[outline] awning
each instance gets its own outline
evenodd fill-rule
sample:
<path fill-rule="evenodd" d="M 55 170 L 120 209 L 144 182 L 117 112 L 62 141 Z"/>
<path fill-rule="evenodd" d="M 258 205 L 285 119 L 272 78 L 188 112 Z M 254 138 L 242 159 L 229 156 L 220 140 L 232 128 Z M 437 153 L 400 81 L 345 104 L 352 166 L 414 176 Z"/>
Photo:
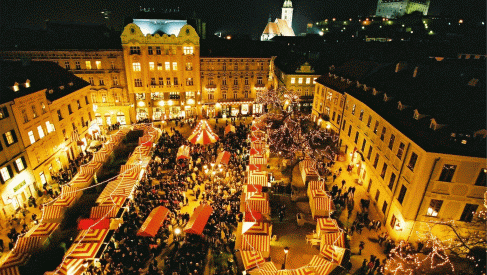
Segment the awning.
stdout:
<path fill-rule="evenodd" d="M 89 242 L 85 243 L 73 243 L 69 250 L 65 253 L 67 254 L 69 258 L 88 259 L 94 259 L 102 244 L 102 242 Z"/>
<path fill-rule="evenodd" d="M 330 245 L 322 245 L 320 249 L 320 255 L 321 255 L 326 259 L 334 263 L 341 265 L 342 262 L 344 258 L 347 249 L 336 246 Z"/>
<path fill-rule="evenodd" d="M 91 210 L 90 217 L 91 219 L 95 219 L 106 218 L 104 219 L 112 218 L 116 217 L 117 214 L 120 208 L 120 207 L 113 205 L 111 206 L 100 206 L 92 207 Z"/>
<path fill-rule="evenodd" d="M 19 237 L 14 247 L 13 252 L 18 254 L 25 253 L 31 253 L 36 250 L 41 246 L 41 237 Z"/>
<path fill-rule="evenodd" d="M 310 199 L 310 206 L 312 213 L 313 218 L 322 217 L 329 217 L 329 216 L 333 210 L 334 206 L 333 207 L 333 202 L 331 198 L 326 196 L 327 197 L 315 197 Z"/>
<path fill-rule="evenodd" d="M 53 205 L 54 206 L 66 207 L 70 207 L 75 201 L 76 200 L 76 196 L 64 196 L 66 197 L 61 197 L 57 199 Z"/>
<path fill-rule="evenodd" d="M 106 229 L 110 228 L 110 219 L 80 219 L 78 223 L 78 229 L 82 230 L 95 229 Z"/>
<path fill-rule="evenodd" d="M 150 156 L 151 154 L 152 147 L 141 145 L 139 146 L 138 146 L 134 149 L 133 154 L 134 155 Z"/>
<path fill-rule="evenodd" d="M 83 259 L 72 259 L 66 258 L 61 264 L 58 273 L 62 275 L 75 275 L 79 274 L 85 270 L 85 268 L 82 264 L 86 261 Z"/>
<path fill-rule="evenodd" d="M 129 177 L 128 177 L 121 179 L 117 178 L 116 180 L 109 182 L 99 196 L 96 202 L 101 203 L 107 200 L 107 198 L 118 196 L 128 197 L 131 193 L 137 183 L 136 180 Z"/>
<path fill-rule="evenodd" d="M 248 185 L 254 185 L 267 186 L 268 184 L 268 176 L 266 175 L 253 174 L 248 177 Z"/>
<path fill-rule="evenodd" d="M 216 142 L 219 138 L 218 137 L 212 130 L 208 124 L 206 120 L 201 120 L 197 125 L 188 139 L 191 143 L 195 144 L 208 145 L 208 144 Z"/>
<path fill-rule="evenodd" d="M 213 210 L 211 206 L 203 204 L 196 208 L 194 212 L 184 229 L 184 232 L 188 233 L 201 235 L 205 226 L 206 226 L 207 221 Z"/>
<path fill-rule="evenodd" d="M 247 270 L 251 269 L 259 265 L 263 265 L 265 262 L 261 252 L 255 251 L 245 251 L 241 250 L 241 256 L 244 267 Z"/>
<path fill-rule="evenodd" d="M 246 234 L 250 234 L 269 235 L 270 233 L 270 227 L 271 229 L 270 223 L 264 222 L 256 222 L 246 231 L 241 233 Z"/>
<path fill-rule="evenodd" d="M 20 273 L 18 267 L 19 266 L 11 266 L 13 267 L 4 268 L 0 269 L 0 275 L 20 275 Z"/>
<path fill-rule="evenodd" d="M 311 195 L 310 198 L 325 197 L 329 197 L 327 193 L 324 191 L 320 189 L 314 189 L 316 190 L 311 190 L 310 195 Z"/>
<path fill-rule="evenodd" d="M 225 151 L 222 151 L 218 156 L 216 160 L 216 165 L 221 164 L 228 165 L 229 159 L 230 161 L 231 154 L 229 152 Z"/>
<path fill-rule="evenodd" d="M 32 229 L 28 232 L 30 232 L 29 236 L 34 237 L 38 237 L 49 236 L 58 228 L 59 224 L 60 223 L 45 223 L 43 222 L 33 227 L 33 231 Z"/>
<path fill-rule="evenodd" d="M 262 185 L 253 185 L 249 184 L 244 186 L 246 188 L 246 192 L 251 193 L 261 193 L 262 191 Z"/>
<path fill-rule="evenodd" d="M 253 250 L 263 252 L 269 252 L 270 250 L 270 236 L 268 235 L 262 235 L 244 234 L 242 237 L 242 250 Z"/>
<path fill-rule="evenodd" d="M 249 171 L 255 171 L 260 172 L 262 169 L 262 165 L 258 164 L 250 164 L 248 167 Z"/>
<path fill-rule="evenodd" d="M 263 264 L 258 264 L 260 265 L 256 269 L 249 272 L 251 275 L 255 274 L 255 275 L 259 274 L 260 275 L 273 275 L 278 274 L 278 271 L 274 263 L 272 262 L 266 262 Z M 295 274 L 290 274 L 293 275 Z"/>
<path fill-rule="evenodd" d="M 235 126 L 234 126 L 231 124 L 230 124 L 226 126 L 225 129 L 225 134 L 229 134 L 227 133 L 231 132 L 235 133 L 236 131 Z"/>
<path fill-rule="evenodd" d="M 321 236 L 321 234 L 328 233 L 332 233 L 339 232 L 340 230 L 335 219 L 329 218 L 321 218 L 317 219 L 316 231 L 319 236 Z"/>
<path fill-rule="evenodd" d="M 17 253 L 9 252 L 9 254 L 4 258 L 2 262 L 0 262 L 0 269 L 2 269 L 10 267 L 22 265 L 26 263 L 30 255 L 26 253 Z"/>
<path fill-rule="evenodd" d="M 93 154 L 93 160 L 91 161 L 95 162 L 104 163 L 107 157 L 107 152 L 105 152 L 101 150 Z"/>
<path fill-rule="evenodd" d="M 325 190 L 324 186 L 324 182 L 322 181 L 309 181 L 308 186 L 308 190 Z"/>
<path fill-rule="evenodd" d="M 120 171 L 120 175 L 116 178 L 118 179 L 122 179 L 120 178 L 127 179 L 127 178 L 134 179 L 138 179 L 140 175 L 141 167 L 138 165 L 122 165 Z"/>
<path fill-rule="evenodd" d="M 294 270 L 295 274 L 293 275 L 317 275 L 320 273 L 315 272 L 315 269 L 311 267 L 304 266 L 299 268 L 298 268 Z"/>
<path fill-rule="evenodd" d="M 124 203 L 126 199 L 126 197 L 122 196 L 113 196 L 111 197 L 107 197 L 106 200 L 99 204 L 98 206 L 110 206 L 115 205 L 119 207 L 123 206 Z"/>
<path fill-rule="evenodd" d="M 66 209 L 64 207 L 58 206 L 54 206 L 50 205 L 48 206 L 44 206 L 43 209 L 43 215 L 41 220 L 56 220 L 61 219 Z"/>
<path fill-rule="evenodd" d="M 345 248 L 345 234 L 342 232 L 338 232 L 336 233 L 325 233 L 321 235 L 321 245 L 332 245 L 340 247 Z"/>
<path fill-rule="evenodd" d="M 88 178 L 92 176 L 93 175 L 95 171 L 94 167 L 91 167 L 87 165 L 82 165 L 84 166 L 80 166 L 79 174 L 82 175 L 83 175 Z M 63 190 L 64 192 L 64 187 Z"/>
<path fill-rule="evenodd" d="M 188 159 L 190 156 L 190 147 L 186 145 L 181 145 L 183 146 L 179 147 L 177 154 L 177 159 Z"/>
<path fill-rule="evenodd" d="M 313 268 L 318 275 L 327 275 L 331 273 L 334 269 L 337 266 L 324 258 L 317 255 L 314 255 L 310 262 L 309 261 L 308 267 L 309 267 Z"/>
<path fill-rule="evenodd" d="M 159 207 L 154 208 L 149 215 L 137 233 L 138 236 L 151 237 L 155 237 L 159 229 L 166 218 L 169 212 L 168 208 L 161 206 L 157 206 Z"/>
<path fill-rule="evenodd" d="M 80 232 L 75 240 L 75 242 L 100 242 L 104 241 L 109 231 L 108 229 L 86 229 L 88 230 L 83 230 Z"/>
<path fill-rule="evenodd" d="M 261 213 L 256 211 L 246 211 L 244 216 L 244 220 L 247 222 L 261 222 L 263 221 L 263 217 Z"/>
<path fill-rule="evenodd" d="M 270 214 L 270 211 L 269 202 L 265 200 L 258 200 L 250 199 L 245 201 L 245 211 L 247 212 L 254 211 L 259 212 L 265 215 L 266 214 Z"/>

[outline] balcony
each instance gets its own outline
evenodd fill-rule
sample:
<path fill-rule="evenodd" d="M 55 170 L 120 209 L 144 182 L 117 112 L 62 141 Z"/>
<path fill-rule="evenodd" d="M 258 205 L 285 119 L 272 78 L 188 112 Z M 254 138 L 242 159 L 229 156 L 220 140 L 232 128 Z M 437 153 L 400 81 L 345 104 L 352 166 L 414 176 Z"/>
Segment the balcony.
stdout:
<path fill-rule="evenodd" d="M 254 85 L 255 89 L 258 90 L 265 90 L 265 85 L 266 84 L 258 83 Z"/>
<path fill-rule="evenodd" d="M 215 91 L 217 87 L 216 84 L 207 84 L 205 87 L 206 90 L 211 91 Z"/>

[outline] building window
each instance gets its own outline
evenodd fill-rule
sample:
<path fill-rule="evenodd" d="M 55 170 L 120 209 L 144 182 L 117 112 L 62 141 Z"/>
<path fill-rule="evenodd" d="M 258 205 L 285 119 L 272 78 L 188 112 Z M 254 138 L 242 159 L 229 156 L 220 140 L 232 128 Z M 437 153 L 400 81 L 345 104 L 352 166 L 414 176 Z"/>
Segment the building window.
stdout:
<path fill-rule="evenodd" d="M 378 189 L 376 190 L 375 201 L 378 202 L 380 195 L 380 190 Z"/>
<path fill-rule="evenodd" d="M 346 126 L 346 120 L 344 120 L 343 123 L 342 130 L 345 130 Z"/>
<path fill-rule="evenodd" d="M 119 81 L 117 76 L 113 76 L 112 78 L 113 84 L 114 86 L 118 86 L 119 85 Z"/>
<path fill-rule="evenodd" d="M 369 115 L 367 125 L 367 127 L 371 128 L 370 127 L 372 119 L 372 116 Z"/>
<path fill-rule="evenodd" d="M 365 149 L 366 143 L 366 139 L 364 138 L 362 145 L 361 152 L 362 150 L 362 153 L 366 151 L 364 151 Z"/>
<path fill-rule="evenodd" d="M 160 47 L 156 47 L 156 53 L 157 55 L 161 55 L 161 48 Z"/>
<path fill-rule="evenodd" d="M 80 61 L 75 61 L 75 66 L 76 70 L 81 70 L 81 68 Z"/>
<path fill-rule="evenodd" d="M 86 95 L 85 98 L 85 102 L 87 106 L 89 103 L 88 97 Z"/>
<path fill-rule="evenodd" d="M 355 113 L 356 106 L 355 103 L 352 107 L 352 115 L 356 114 Z"/>
<path fill-rule="evenodd" d="M 25 169 L 27 167 L 24 165 L 24 161 L 22 156 L 21 158 L 16 159 L 15 164 L 18 172 L 19 172 Z"/>
<path fill-rule="evenodd" d="M 138 46 L 131 46 L 130 49 L 130 54 L 139 54 L 140 56 L 140 47 Z"/>
<path fill-rule="evenodd" d="M 192 62 L 186 62 L 186 66 L 185 67 L 186 71 L 190 71 L 193 70 Z"/>
<path fill-rule="evenodd" d="M 295 78 L 293 78 L 295 77 L 291 78 L 291 84 L 295 84 Z"/>
<path fill-rule="evenodd" d="M 176 77 L 174 77 L 174 81 L 173 85 L 178 86 L 176 85 L 180 85 L 178 83 L 178 78 Z"/>
<path fill-rule="evenodd" d="M 142 81 L 140 78 L 136 78 L 134 81 L 135 88 L 136 87 L 141 87 L 143 86 Z"/>
<path fill-rule="evenodd" d="M 162 70 L 162 63 L 157 63 L 157 70 L 160 71 Z"/>
<path fill-rule="evenodd" d="M 460 218 L 460 221 L 469 222 L 471 222 L 473 218 L 476 211 L 477 211 L 478 205 L 470 204 L 466 203 L 465 207 Z M 3 172 L 2 170 L 2 174 L 3 176 Z"/>
<path fill-rule="evenodd" d="M 208 100 L 213 100 L 214 98 L 214 94 L 212 93 L 208 93 Z"/>
<path fill-rule="evenodd" d="M 372 145 L 369 145 L 369 150 L 367 155 L 367 159 L 370 160 L 372 152 L 373 148 L 372 150 Z"/>
<path fill-rule="evenodd" d="M 306 84 L 310 84 L 311 82 L 311 78 L 306 78 Z"/>
<path fill-rule="evenodd" d="M 483 168 L 480 171 L 480 172 L 475 183 L 476 186 L 484 186 L 485 188 L 486 181 L 486 177 L 487 169 Z"/>
<path fill-rule="evenodd" d="M 152 46 L 149 46 L 148 49 L 148 55 L 153 55 L 153 50 Z"/>
<path fill-rule="evenodd" d="M 330 114 L 330 109 L 327 105 L 327 107 L 325 107 L 325 114 L 328 115 Z"/>
<path fill-rule="evenodd" d="M 29 139 L 32 145 L 33 144 L 36 142 L 35 137 L 33 131 L 29 131 L 28 133 Z"/>
<path fill-rule="evenodd" d="M 58 119 L 60 122 L 63 118 L 61 112 L 61 110 L 57 110 Z"/>
<path fill-rule="evenodd" d="M 177 71 L 178 68 L 177 63 L 178 62 L 173 62 L 172 65 L 173 71 Z"/>
<path fill-rule="evenodd" d="M 21 111 L 24 123 L 30 122 L 29 121 L 29 120 L 26 110 L 23 110 Z"/>
<path fill-rule="evenodd" d="M 71 106 L 72 105 L 68 104 L 68 113 L 71 114 L 73 113 L 72 110 Z"/>
<path fill-rule="evenodd" d="M 352 136 L 351 135 L 352 129 L 352 125 L 349 125 L 348 133 L 348 137 Z"/>
<path fill-rule="evenodd" d="M 9 146 L 16 142 L 16 136 L 14 130 L 13 130 L 6 132 L 4 135 L 4 140 L 7 146 Z"/>
<path fill-rule="evenodd" d="M 442 169 L 442 171 L 439 178 L 439 181 L 447 182 L 451 182 L 457 166 L 455 165 L 445 164 Z"/>
<path fill-rule="evenodd" d="M 193 79 L 191 78 L 187 78 L 186 81 L 186 85 L 189 86 L 193 86 Z"/>
<path fill-rule="evenodd" d="M 438 200 L 432 199 L 428 208 L 427 211 L 426 215 L 429 216 L 433 217 L 437 217 L 440 210 L 443 202 L 442 200 Z"/>
<path fill-rule="evenodd" d="M 396 219 L 395 215 L 392 215 L 390 223 L 391 228 L 394 229 L 396 227 L 396 223 L 397 219 Z"/>
<path fill-rule="evenodd" d="M 248 77 L 245 77 L 244 81 L 244 85 L 249 85 L 249 81 Z"/>
<path fill-rule="evenodd" d="M 153 62 L 149 62 L 149 69 L 150 71 L 154 71 L 155 67 L 155 63 Z"/>
<path fill-rule="evenodd" d="M 141 71 L 141 67 L 140 62 L 134 62 L 133 65 L 133 71 Z"/>
<path fill-rule="evenodd" d="M 92 66 L 91 65 L 91 61 L 85 61 L 85 65 L 87 70 L 91 70 Z"/>
<path fill-rule="evenodd" d="M 171 78 L 166 78 L 166 85 L 169 86 L 171 85 Z"/>
<path fill-rule="evenodd" d="M 410 160 L 408 166 L 408 168 L 412 171 L 414 171 L 414 168 L 416 164 L 418 156 L 417 154 L 413 152 L 411 155 Z"/>
<path fill-rule="evenodd" d="M 163 86 L 164 84 L 164 79 L 161 77 L 159 77 L 158 80 L 158 85 Z"/>
<path fill-rule="evenodd" d="M 89 82 L 91 86 L 94 86 L 94 78 L 93 77 L 89 77 Z"/>
<path fill-rule="evenodd" d="M 384 127 L 383 126 L 380 138 L 383 142 L 385 137 L 386 132 L 386 128 Z"/>
<path fill-rule="evenodd" d="M 390 139 L 389 143 L 388 148 L 392 150 L 394 144 L 395 138 L 395 137 L 392 133 Z"/>
<path fill-rule="evenodd" d="M 388 165 L 384 162 L 382 171 L 380 175 L 384 180 L 385 176 L 385 175 L 387 171 Z"/>
<path fill-rule="evenodd" d="M 65 61 L 65 68 L 66 70 L 70 70 L 70 62 L 69 61 Z"/>
<path fill-rule="evenodd" d="M 404 200 L 407 190 L 407 188 L 403 185 L 402 185 L 398 196 L 398 200 L 400 204 L 402 204 Z"/>
<path fill-rule="evenodd" d="M 151 85 L 155 86 L 156 84 L 156 79 L 155 78 L 151 78 Z"/>
<path fill-rule="evenodd" d="M 41 139 L 45 136 L 44 133 L 43 129 L 41 125 L 40 124 L 37 128 L 38 130 L 39 138 Z"/>
<path fill-rule="evenodd" d="M 377 120 L 375 123 L 374 129 L 374 133 L 377 134 L 379 123 Z"/>
<path fill-rule="evenodd" d="M 222 91 L 222 99 L 227 99 L 227 95 L 226 91 Z"/>
<path fill-rule="evenodd" d="M 99 71 L 100 70 L 102 69 L 101 62 L 102 61 L 95 61 L 96 67 Z"/>
<path fill-rule="evenodd" d="M 111 61 L 111 68 L 112 70 L 116 69 L 115 64 L 115 62 L 113 61 Z"/>
<path fill-rule="evenodd" d="M 244 97 L 247 98 L 249 97 L 249 91 L 244 91 Z"/>
<path fill-rule="evenodd" d="M 405 144 L 401 142 L 398 149 L 397 156 L 400 160 L 401 159 L 404 152 Z"/>
<path fill-rule="evenodd" d="M 79 100 L 77 100 L 77 105 L 78 109 L 81 109 L 81 105 Z"/>
<path fill-rule="evenodd" d="M 387 209 L 388 204 L 387 203 L 385 200 L 382 207 L 382 211 L 384 215 L 385 214 Z"/>
<path fill-rule="evenodd" d="M 377 168 L 378 163 L 379 159 L 379 155 L 377 152 L 376 155 L 373 165 L 374 168 Z"/>
<path fill-rule="evenodd" d="M 298 84 L 302 84 L 303 82 L 303 78 L 298 78 Z"/>
<path fill-rule="evenodd" d="M 358 144 L 359 135 L 359 131 L 357 131 L 355 136 L 354 143 L 357 144 Z"/>
<path fill-rule="evenodd" d="M 11 176 L 8 168 L 7 167 L 9 166 L 5 167 L 4 167 L 0 170 L 2 177 L 3 182 L 5 182 L 11 178 Z"/>
<path fill-rule="evenodd" d="M 104 79 L 102 78 L 99 79 L 99 84 L 100 86 L 104 86 L 105 84 L 104 83 Z"/>
<path fill-rule="evenodd" d="M 362 121 L 363 120 L 364 110 L 362 110 L 360 111 L 359 120 Z"/>
<path fill-rule="evenodd" d="M 50 133 L 54 131 L 55 129 L 54 130 L 54 126 L 52 123 L 51 125 L 49 121 L 46 121 L 46 128 L 48 133 Z"/>
<path fill-rule="evenodd" d="M 234 99 L 237 99 L 238 97 L 237 91 L 234 91 L 233 96 L 234 94 Z"/>
<path fill-rule="evenodd" d="M 392 171 L 390 179 L 388 186 L 390 190 L 392 190 L 395 182 L 396 176 Z"/>
<path fill-rule="evenodd" d="M 170 70 L 170 62 L 165 62 L 165 70 L 168 71 Z"/>
<path fill-rule="evenodd" d="M 184 55 L 192 55 L 193 53 L 193 47 L 191 46 L 184 46 L 183 49 Z"/>
<path fill-rule="evenodd" d="M 257 79 L 257 84 L 263 84 L 263 78 L 260 76 L 258 76 Z"/>
<path fill-rule="evenodd" d="M 234 64 L 234 70 L 237 71 L 238 71 L 238 64 L 236 61 Z"/>

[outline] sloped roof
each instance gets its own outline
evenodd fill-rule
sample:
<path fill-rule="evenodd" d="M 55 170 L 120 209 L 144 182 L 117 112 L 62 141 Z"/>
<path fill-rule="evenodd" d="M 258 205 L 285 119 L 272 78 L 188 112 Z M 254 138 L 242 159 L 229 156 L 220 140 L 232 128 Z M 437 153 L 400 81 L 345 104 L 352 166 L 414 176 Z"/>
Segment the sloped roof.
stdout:
<path fill-rule="evenodd" d="M 295 36 L 293 29 L 288 26 L 287 21 L 278 18 L 275 22 L 268 22 L 264 31 L 263 34 L 272 34 L 278 36 Z"/>

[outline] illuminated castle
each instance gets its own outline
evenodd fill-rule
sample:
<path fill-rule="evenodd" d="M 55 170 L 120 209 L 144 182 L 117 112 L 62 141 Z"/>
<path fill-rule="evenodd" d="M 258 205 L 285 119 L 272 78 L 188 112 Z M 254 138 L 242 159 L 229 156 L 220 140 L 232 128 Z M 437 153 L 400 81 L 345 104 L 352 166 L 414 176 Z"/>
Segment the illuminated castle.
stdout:
<path fill-rule="evenodd" d="M 426 15 L 428 11 L 430 3 L 430 0 L 379 0 L 377 5 L 376 16 L 390 18 L 395 18 L 403 16 L 405 14 L 409 14 L 418 11 Z"/>

